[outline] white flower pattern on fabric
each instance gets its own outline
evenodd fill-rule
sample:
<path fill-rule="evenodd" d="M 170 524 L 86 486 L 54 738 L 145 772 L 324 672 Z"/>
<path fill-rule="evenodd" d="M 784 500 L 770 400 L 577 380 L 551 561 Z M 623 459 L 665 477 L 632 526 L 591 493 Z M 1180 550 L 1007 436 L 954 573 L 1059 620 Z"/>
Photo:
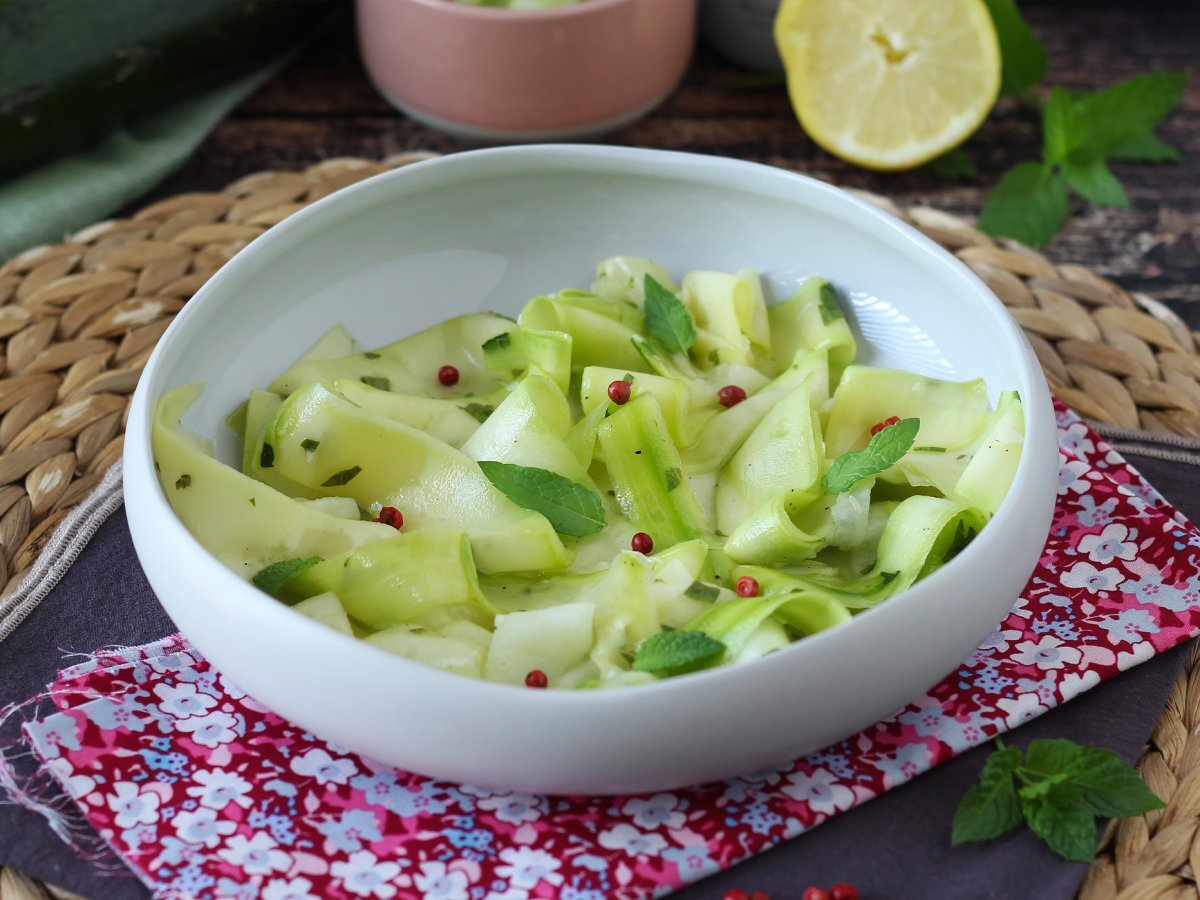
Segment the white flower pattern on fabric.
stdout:
<path fill-rule="evenodd" d="M 496 874 L 501 878 L 509 879 L 513 887 L 529 889 L 533 889 L 541 882 L 554 887 L 561 885 L 564 877 L 556 871 L 563 865 L 554 856 L 542 850 L 528 847 L 510 847 L 500 851 L 499 858 L 506 864 L 496 867 Z"/>
<path fill-rule="evenodd" d="M 841 784 L 835 775 L 827 769 L 815 768 L 810 775 L 798 770 L 787 779 L 789 783 L 782 788 L 783 793 L 795 800 L 807 803 L 812 812 L 830 815 L 849 808 L 854 802 L 854 794 L 849 788 Z"/>
<path fill-rule="evenodd" d="M 515 793 L 496 793 L 480 797 L 477 805 L 481 809 L 493 812 L 500 821 L 516 825 L 535 821 L 541 817 L 544 800 L 534 795 Z"/>
<path fill-rule="evenodd" d="M 129 828 L 139 824 L 152 824 L 158 821 L 160 798 L 156 792 L 139 786 L 130 782 L 121 782 L 114 785 L 115 793 L 107 796 L 108 807 L 116 814 L 115 822 L 118 827 Z"/>
<path fill-rule="evenodd" d="M 218 820 L 216 811 L 210 808 L 202 808 L 194 811 L 180 811 L 171 820 L 171 824 L 180 840 L 190 844 L 198 844 L 210 849 L 219 845 L 224 837 L 233 834 L 237 829 L 237 823 L 229 820 Z"/>
<path fill-rule="evenodd" d="M 201 770 L 195 773 L 194 778 L 197 784 L 186 789 L 187 795 L 196 798 L 201 806 L 222 811 L 231 801 L 243 808 L 249 808 L 253 801 L 249 795 L 252 787 L 250 783 L 235 773 L 224 770 L 214 770 Z"/>
<path fill-rule="evenodd" d="M 213 711 L 206 715 L 189 717 L 178 721 L 175 726 L 177 730 L 188 734 L 195 743 L 211 748 L 232 742 L 239 736 L 236 728 L 238 721 L 233 715 L 220 711 Z"/>
<path fill-rule="evenodd" d="M 1088 490 L 1090 483 L 1085 476 L 1092 469 L 1086 462 L 1078 460 L 1060 461 L 1059 482 L 1058 492 L 1060 496 L 1071 492 L 1081 494 Z"/>
<path fill-rule="evenodd" d="M 1062 669 L 1069 664 L 1074 665 L 1080 661 L 1081 653 L 1079 649 L 1065 644 L 1063 640 L 1051 634 L 1041 635 L 1037 642 L 1025 641 L 1017 644 L 1012 658 L 1021 664 L 1035 666 L 1042 670 L 1055 670 Z"/>
<path fill-rule="evenodd" d="M 422 891 L 424 900 L 466 900 L 469 896 L 469 881 L 464 871 L 450 870 L 444 862 L 423 862 L 420 867 L 420 874 L 414 875 L 414 881 L 418 889 Z"/>
<path fill-rule="evenodd" d="M 290 766 L 292 771 L 298 774 L 315 778 L 321 786 L 329 783 L 346 784 L 352 776 L 358 773 L 358 768 L 354 762 L 348 758 L 334 758 L 324 749 L 316 747 L 293 759 Z"/>
<path fill-rule="evenodd" d="M 280 879 L 273 879 L 264 886 L 261 895 L 261 900 L 322 900 L 317 895 L 312 893 L 313 884 L 308 878 L 298 877 L 290 880 Z"/>
<path fill-rule="evenodd" d="M 1006 714 L 1005 723 L 1008 728 L 1015 728 L 1027 722 L 1048 711 L 1047 707 L 1041 704 L 1038 694 L 1033 693 L 1019 694 L 1014 698 L 1002 698 L 997 701 L 997 706 Z"/>
<path fill-rule="evenodd" d="M 631 856 L 658 855 L 667 846 L 667 842 L 661 835 L 641 832 L 633 826 L 626 823 L 622 823 L 599 834 L 598 842 L 602 847 L 612 850 L 620 850 Z"/>
<path fill-rule="evenodd" d="M 159 698 L 158 707 L 165 713 L 178 718 L 204 715 L 217 705 L 217 699 L 211 696 L 199 693 L 194 684 L 182 683 L 173 685 L 161 684 L 155 685 L 153 691 Z"/>
<path fill-rule="evenodd" d="M 1079 561 L 1061 575 L 1061 581 L 1063 585 L 1073 588 L 1082 588 L 1093 594 L 1115 590 L 1124 579 L 1124 575 L 1118 568 L 1110 567 L 1101 570 L 1087 562 Z"/>
<path fill-rule="evenodd" d="M 676 808 L 679 804 L 678 796 L 667 793 L 658 793 L 648 799 L 634 798 L 627 801 L 622 809 L 624 815 L 633 817 L 634 823 L 641 828 L 651 829 L 664 826 L 671 829 L 681 828 L 686 820 L 685 814 Z"/>
<path fill-rule="evenodd" d="M 1124 525 L 1114 523 L 1106 526 L 1100 535 L 1085 535 L 1079 540 L 1078 548 L 1080 552 L 1088 554 L 1089 558 L 1098 563 L 1105 564 L 1111 563 L 1114 559 L 1133 560 L 1136 556 L 1138 547 L 1136 542 L 1129 540 L 1130 530 Z"/>
<path fill-rule="evenodd" d="M 268 874 L 274 871 L 283 872 L 287 871 L 291 865 L 290 853 L 278 848 L 277 842 L 266 833 L 260 832 L 247 839 L 244 835 L 235 835 L 227 840 L 226 848 L 218 852 L 218 856 L 230 864 L 239 867 L 246 873 L 252 875 Z"/>

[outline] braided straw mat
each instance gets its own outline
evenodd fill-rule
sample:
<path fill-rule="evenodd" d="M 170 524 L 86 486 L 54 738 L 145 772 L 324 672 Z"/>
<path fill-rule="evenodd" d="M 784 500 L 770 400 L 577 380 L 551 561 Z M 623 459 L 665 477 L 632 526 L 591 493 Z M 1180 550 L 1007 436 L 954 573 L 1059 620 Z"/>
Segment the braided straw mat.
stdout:
<path fill-rule="evenodd" d="M 93 224 L 58 244 L 32 248 L 0 266 L 0 582 L 9 593 L 36 558 L 56 525 L 99 481 L 106 469 L 119 458 L 129 398 L 154 344 L 186 300 L 227 260 L 274 224 L 321 197 L 361 179 L 433 155 L 412 152 L 383 160 L 332 159 L 300 172 L 261 172 L 238 180 L 219 193 L 186 193 L 152 204 L 128 218 Z M 1023 327 L 1057 396 L 1093 422 L 1200 437 L 1200 358 L 1195 337 L 1171 310 L 1146 295 L 1132 294 L 1081 265 L 1055 264 L 1025 246 L 985 235 L 960 218 L 928 207 L 899 208 L 880 196 L 863 195 L 952 251 L 989 285 Z M 1152 789 L 1170 802 L 1166 809 L 1108 825 L 1100 853 L 1082 888 L 1083 900 L 1196 896 L 1200 859 L 1200 681 L 1200 647 L 1196 645 L 1138 766 Z M 71 895 L 9 869 L 0 870 L 2 900 Z"/>

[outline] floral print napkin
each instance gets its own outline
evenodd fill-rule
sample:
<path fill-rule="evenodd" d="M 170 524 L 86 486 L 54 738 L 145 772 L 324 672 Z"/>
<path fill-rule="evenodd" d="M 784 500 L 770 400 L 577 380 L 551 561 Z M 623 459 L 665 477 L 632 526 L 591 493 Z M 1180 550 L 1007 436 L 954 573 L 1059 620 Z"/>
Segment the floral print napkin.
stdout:
<path fill-rule="evenodd" d="M 1188 639 L 1200 630 L 1200 534 L 1090 429 L 1060 405 L 1058 410 L 1060 461 L 1059 500 L 1047 546 L 1028 585 L 1006 619 L 955 671 L 889 718 L 801 760 L 717 783 L 653 795 L 604 798 L 536 796 L 441 782 L 391 768 L 328 743 L 269 712 L 211 667 L 180 635 L 146 647 L 105 650 L 60 673 L 47 696 L 57 710 L 25 724 L 25 741 L 86 822 L 149 886 L 165 896 L 305 900 L 309 898 L 562 898 L 572 900 L 661 896 L 822 823 Z"/>

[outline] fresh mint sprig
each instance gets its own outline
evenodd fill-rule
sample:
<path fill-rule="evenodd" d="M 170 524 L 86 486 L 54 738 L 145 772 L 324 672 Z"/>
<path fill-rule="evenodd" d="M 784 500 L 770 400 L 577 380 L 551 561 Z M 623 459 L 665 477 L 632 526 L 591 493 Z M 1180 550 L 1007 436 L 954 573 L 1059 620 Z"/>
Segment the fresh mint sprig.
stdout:
<path fill-rule="evenodd" d="M 844 453 L 835 460 L 824 477 L 824 487 L 830 493 L 841 493 L 849 490 L 862 479 L 884 472 L 902 458 L 914 444 L 920 425 L 919 418 L 907 418 L 883 428 L 873 435 L 865 449 Z"/>
<path fill-rule="evenodd" d="M 599 532 L 605 525 L 604 511 L 601 499 L 597 493 L 557 473 L 544 469 L 494 461 L 480 461 L 479 466 L 493 485 L 517 505 L 544 515 L 558 533 L 581 537 Z"/>
<path fill-rule="evenodd" d="M 726 650 L 725 644 L 704 633 L 680 630 L 654 634 L 641 643 L 632 662 L 633 670 L 648 672 L 660 676 L 670 676 L 688 673 L 708 666 L 719 660 Z"/>
<path fill-rule="evenodd" d="M 1036 740 L 1030 743 L 1024 758 L 1017 748 L 1007 747 L 997 738 L 997 749 L 987 758 L 978 783 L 967 792 L 956 811 L 952 828 L 952 844 L 989 840 L 1011 831 L 1024 821 L 1054 852 L 1069 860 L 1089 862 L 1095 858 L 1097 830 L 1096 816 L 1125 818 L 1163 807 L 1163 801 L 1150 791 L 1134 769 L 1112 751 L 1063 739 Z"/>
<path fill-rule="evenodd" d="M 648 273 L 644 278 L 644 308 L 646 328 L 651 338 L 655 339 L 670 353 L 686 353 L 696 342 L 697 334 L 690 316 L 683 304 L 676 296 L 661 285 Z"/>
<path fill-rule="evenodd" d="M 1122 184 L 1108 167 L 1109 162 L 1178 163 L 1179 153 L 1155 134 L 1154 129 L 1177 104 L 1189 74 L 1160 72 L 1138 75 L 1099 92 L 1075 91 L 1055 85 L 1044 103 L 1032 93 L 1045 77 L 1047 54 L 1013 0 L 985 0 L 998 37 L 1002 60 L 1001 95 L 1019 98 L 1040 110 L 1043 135 L 1042 159 L 1023 162 L 1008 169 L 987 197 L 978 220 L 980 229 L 992 235 L 1012 237 L 1034 247 L 1044 245 L 1060 230 L 1069 213 L 1072 194 L 1099 205 L 1127 209 L 1130 203 Z M 974 177 L 975 168 L 961 146 L 926 164 L 924 171 L 946 178 Z"/>

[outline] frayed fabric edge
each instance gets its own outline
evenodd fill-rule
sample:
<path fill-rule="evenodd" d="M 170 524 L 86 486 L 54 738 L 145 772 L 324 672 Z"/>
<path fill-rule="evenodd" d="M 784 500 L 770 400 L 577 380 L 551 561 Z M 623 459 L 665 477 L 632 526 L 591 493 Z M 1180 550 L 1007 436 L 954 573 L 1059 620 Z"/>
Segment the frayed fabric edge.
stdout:
<path fill-rule="evenodd" d="M 106 875 L 137 877 L 137 873 L 125 863 L 105 839 L 92 828 L 50 763 L 39 759 L 28 742 L 23 726 L 48 712 L 46 704 L 55 708 L 52 691 L 46 691 L 22 702 L 9 705 L 0 710 L 0 804 L 19 806 L 42 817 L 55 835 L 81 857 Z M 12 738 L 5 735 L 14 729 L 18 734 Z M 153 891 L 155 885 L 147 884 Z"/>
<path fill-rule="evenodd" d="M 27 700 L 0 708 L 0 805 L 16 805 L 41 816 L 55 835 L 81 858 L 94 866 L 101 874 L 112 877 L 135 877 L 161 900 L 193 900 L 173 890 L 164 891 L 137 868 L 126 863 L 106 839 L 91 826 L 51 761 L 43 761 L 34 751 L 26 726 L 58 710 L 55 685 L 98 670 L 117 670 L 189 650 L 189 645 L 180 633 L 141 645 L 107 645 L 88 653 L 59 649 L 65 661 L 72 661 L 58 672 L 54 682 L 44 691 Z"/>

